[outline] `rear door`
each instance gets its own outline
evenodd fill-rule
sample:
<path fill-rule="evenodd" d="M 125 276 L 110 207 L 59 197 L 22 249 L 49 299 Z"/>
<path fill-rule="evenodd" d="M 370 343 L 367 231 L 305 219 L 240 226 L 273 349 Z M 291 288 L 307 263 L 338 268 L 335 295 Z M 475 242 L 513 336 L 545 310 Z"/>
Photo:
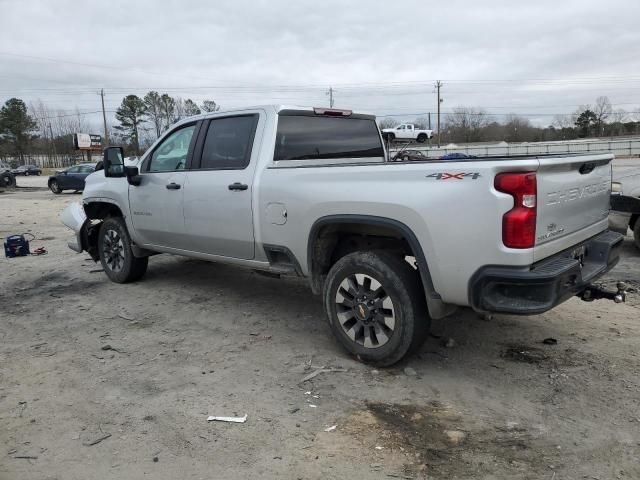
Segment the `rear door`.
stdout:
<path fill-rule="evenodd" d="M 129 198 L 132 223 L 137 234 L 144 244 L 179 249 L 187 249 L 183 211 L 183 199 L 187 165 L 190 161 L 195 143 L 197 122 L 181 125 L 166 135 L 147 157 L 140 169 L 141 181 L 140 186 L 129 186 Z"/>
<path fill-rule="evenodd" d="M 190 250 L 203 253 L 242 259 L 251 259 L 255 257 L 252 201 L 253 181 L 265 117 L 257 112 L 251 112 L 239 115 L 221 116 L 204 122 L 197 143 L 193 169 L 186 173 L 184 196 L 184 213 L 186 234 Z"/>
<path fill-rule="evenodd" d="M 581 231 L 588 232 L 590 227 L 606 221 L 609 212 L 611 184 L 611 162 L 613 155 L 606 155 L 541 158 L 537 178 L 537 192 L 538 204 L 536 224 L 536 247 L 566 238 L 571 240 L 564 248 L 569 248 Z M 560 250 L 563 242 L 557 242 Z"/>

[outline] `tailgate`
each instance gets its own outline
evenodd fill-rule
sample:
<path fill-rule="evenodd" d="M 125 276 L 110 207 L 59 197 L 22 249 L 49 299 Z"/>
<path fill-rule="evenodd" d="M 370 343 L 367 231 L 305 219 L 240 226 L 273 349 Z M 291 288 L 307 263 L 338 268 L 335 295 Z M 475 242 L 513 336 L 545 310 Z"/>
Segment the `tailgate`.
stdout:
<path fill-rule="evenodd" d="M 602 222 L 608 215 L 610 202 L 611 180 L 611 162 L 614 156 L 610 154 L 554 158 L 539 158 L 540 165 L 537 175 L 537 188 L 538 202 L 536 226 L 536 248 L 553 242 L 558 246 L 552 249 L 559 251 L 585 239 L 592 234 L 592 229 L 587 228 Z M 581 231 L 589 232 L 587 237 L 583 238 L 576 234 Z M 558 241 L 566 238 L 566 242 Z"/>

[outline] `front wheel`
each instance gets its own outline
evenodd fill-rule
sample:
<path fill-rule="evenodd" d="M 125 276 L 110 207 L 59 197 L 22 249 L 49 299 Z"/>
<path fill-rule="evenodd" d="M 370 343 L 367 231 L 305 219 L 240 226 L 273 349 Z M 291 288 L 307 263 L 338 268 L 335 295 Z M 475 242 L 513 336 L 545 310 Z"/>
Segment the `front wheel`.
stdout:
<path fill-rule="evenodd" d="M 63 191 L 62 190 L 56 180 L 52 180 L 50 181 L 49 182 L 49 187 L 51 191 L 55 194 L 59 194 Z"/>
<path fill-rule="evenodd" d="M 138 258 L 134 256 L 131 247 L 132 243 L 123 219 L 119 217 L 111 217 L 104 220 L 100 228 L 98 243 L 98 250 L 100 261 L 105 272 L 111 281 L 118 283 L 126 283 L 135 281 L 139 279 L 145 274 L 148 264 L 148 257 Z"/>
<path fill-rule="evenodd" d="M 423 344 L 429 329 L 430 319 L 427 312 L 425 296 L 419 280 L 419 274 L 402 257 L 382 251 L 365 251 L 348 254 L 337 261 L 330 270 L 324 286 L 324 304 L 333 333 L 346 350 L 364 362 L 379 366 L 391 366 Z"/>

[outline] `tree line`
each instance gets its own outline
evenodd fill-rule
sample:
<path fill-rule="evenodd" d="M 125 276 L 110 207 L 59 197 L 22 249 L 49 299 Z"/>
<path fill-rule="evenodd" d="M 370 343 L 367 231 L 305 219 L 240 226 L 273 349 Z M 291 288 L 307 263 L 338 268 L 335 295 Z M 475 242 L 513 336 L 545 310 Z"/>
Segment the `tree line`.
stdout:
<path fill-rule="evenodd" d="M 45 155 L 51 161 L 45 166 L 58 167 L 76 163 L 83 160 L 81 154 L 74 149 L 72 137 L 74 133 L 98 133 L 103 131 L 101 121 L 98 128 L 87 120 L 87 116 L 76 108 L 74 112 L 50 108 L 41 99 L 27 105 L 21 98 L 10 98 L 0 110 L 0 158 L 13 158 L 16 163 L 24 164 L 26 157 L 33 155 Z M 204 112 L 218 111 L 221 107 L 213 100 L 204 100 L 199 105 L 191 99 L 184 99 L 155 91 L 151 91 L 142 97 L 131 95 L 125 96 L 115 113 L 117 123 L 108 127 L 108 133 L 111 143 L 124 145 L 129 155 L 137 155 L 152 143 L 174 123 L 184 118 Z"/>
<path fill-rule="evenodd" d="M 214 112 L 219 110 L 220 106 L 213 100 L 204 100 L 199 107 L 192 99 L 183 99 L 179 97 L 172 97 L 166 93 L 162 94 L 155 91 L 150 91 L 142 98 L 136 95 L 129 95 L 123 98 L 122 102 L 115 113 L 115 117 L 119 124 L 114 127 L 119 137 L 131 146 L 136 155 L 140 153 L 141 144 L 150 144 L 172 125 L 181 119 L 206 112 Z"/>
<path fill-rule="evenodd" d="M 469 143 L 489 141 L 524 142 L 569 140 L 578 138 L 640 135 L 640 118 L 637 112 L 631 113 L 621 109 L 614 110 L 608 97 L 602 96 L 597 98 L 594 104 L 582 105 L 571 114 L 555 116 L 547 127 L 534 126 L 527 118 L 514 114 L 506 115 L 503 121 L 497 121 L 482 108 L 459 106 L 443 116 L 441 130 L 441 143 Z M 85 115 L 76 109 L 75 113 L 52 109 L 40 100 L 27 105 L 20 98 L 10 98 L 0 110 L 0 158 L 13 157 L 23 163 L 27 155 L 45 155 L 54 161 L 49 166 L 61 166 L 78 162 L 78 153 L 73 149 L 72 134 L 79 132 L 95 133 L 103 131 L 88 123 Z M 143 96 L 129 95 L 123 98 L 115 113 L 117 123 L 109 128 L 108 132 L 111 143 L 125 146 L 128 154 L 137 155 L 151 144 L 174 123 L 184 118 L 204 112 L 218 111 L 221 107 L 213 100 L 205 100 L 199 104 L 188 98 L 184 99 L 155 91 L 151 91 Z M 401 122 L 393 118 L 384 118 L 379 122 L 382 128 L 394 127 Z M 422 116 L 412 122 L 423 128 L 428 128 L 429 118 Z"/>
<path fill-rule="evenodd" d="M 515 114 L 507 114 L 503 121 L 497 121 L 483 108 L 459 106 L 443 116 L 441 128 L 441 143 L 468 143 L 492 141 L 521 142 L 556 141 L 595 137 L 609 137 L 640 134 L 640 115 L 636 112 L 631 113 L 621 109 L 614 110 L 607 96 L 599 96 L 594 104 L 581 105 L 571 114 L 555 115 L 549 125 L 544 127 L 534 126 L 529 119 Z M 380 123 L 381 128 L 392 128 L 400 123 L 396 118 L 384 118 Z M 428 127 L 428 119 L 421 116 L 412 122 L 423 129 Z"/>

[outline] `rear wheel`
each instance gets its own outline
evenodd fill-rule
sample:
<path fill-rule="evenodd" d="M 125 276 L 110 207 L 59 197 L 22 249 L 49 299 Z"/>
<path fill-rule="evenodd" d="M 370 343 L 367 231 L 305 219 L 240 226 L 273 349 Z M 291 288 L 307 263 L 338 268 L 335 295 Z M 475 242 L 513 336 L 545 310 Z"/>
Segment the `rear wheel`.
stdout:
<path fill-rule="evenodd" d="M 98 240 L 98 250 L 99 256 L 103 269 L 111 281 L 118 283 L 126 283 L 135 281 L 139 279 L 145 274 L 148 264 L 148 257 L 138 258 L 134 256 L 131 247 L 132 243 L 123 219 L 119 217 L 111 217 L 104 220 L 100 228 Z"/>
<path fill-rule="evenodd" d="M 427 139 L 427 135 L 425 134 L 419 134 L 417 138 L 417 142 L 422 143 L 424 143 Z"/>
<path fill-rule="evenodd" d="M 379 366 L 389 366 L 399 361 L 422 344 L 428 332 L 430 321 L 427 311 L 425 298 L 417 272 L 402 258 L 384 251 L 360 251 L 343 256 L 330 270 L 324 286 L 324 304 L 332 331 L 344 348 L 364 362 Z"/>
<path fill-rule="evenodd" d="M 54 179 L 49 181 L 49 187 L 51 191 L 55 194 L 60 194 L 62 191 L 61 187 L 60 189 L 58 182 Z"/>
<path fill-rule="evenodd" d="M 12 188 L 16 187 L 16 179 L 14 175 L 8 172 L 5 172 L 0 174 L 0 187 L 7 188 Z"/>

